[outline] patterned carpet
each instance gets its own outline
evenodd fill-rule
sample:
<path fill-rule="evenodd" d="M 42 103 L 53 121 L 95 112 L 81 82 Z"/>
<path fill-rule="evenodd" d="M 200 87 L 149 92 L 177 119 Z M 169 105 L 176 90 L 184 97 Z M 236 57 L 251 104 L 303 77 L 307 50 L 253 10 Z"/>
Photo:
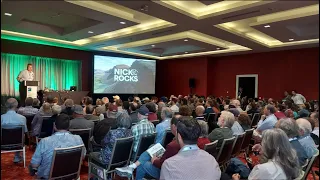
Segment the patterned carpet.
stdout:
<path fill-rule="evenodd" d="M 34 179 L 34 177 L 30 176 L 27 168 L 30 163 L 32 156 L 34 152 L 33 150 L 29 150 L 29 148 L 26 148 L 26 168 L 23 168 L 23 162 L 18 164 L 13 164 L 14 153 L 9 153 L 1 154 L 1 179 L 10 180 L 30 180 Z M 88 164 L 85 160 L 81 168 L 81 174 L 80 179 L 85 180 L 89 179 L 88 178 Z M 256 164 L 257 160 L 257 156 L 251 156 L 253 160 L 254 164 Z M 312 180 L 313 179 L 311 174 L 309 174 L 308 179 L 308 180 Z M 124 178 L 117 177 L 116 175 L 116 180 L 121 180 Z M 316 180 L 320 180 L 318 176 L 316 176 Z M 314 170 L 318 170 L 319 168 L 314 167 Z M 243 160 L 245 159 L 241 158 L 239 159 Z"/>

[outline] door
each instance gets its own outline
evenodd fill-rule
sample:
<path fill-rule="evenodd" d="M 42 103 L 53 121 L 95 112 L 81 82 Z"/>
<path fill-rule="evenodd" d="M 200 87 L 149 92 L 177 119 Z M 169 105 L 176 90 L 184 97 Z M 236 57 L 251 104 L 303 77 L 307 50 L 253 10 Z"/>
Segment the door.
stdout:
<path fill-rule="evenodd" d="M 258 75 L 237 75 L 236 86 L 236 97 L 239 97 L 240 94 L 240 98 L 247 96 L 247 98 L 257 98 L 258 94 Z M 239 91 L 243 90 L 242 91 L 242 92 Z"/>

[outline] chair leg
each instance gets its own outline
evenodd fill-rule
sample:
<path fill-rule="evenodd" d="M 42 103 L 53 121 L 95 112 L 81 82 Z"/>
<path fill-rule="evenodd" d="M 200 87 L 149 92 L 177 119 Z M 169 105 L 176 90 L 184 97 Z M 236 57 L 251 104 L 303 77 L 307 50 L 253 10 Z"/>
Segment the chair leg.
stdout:
<path fill-rule="evenodd" d="M 91 169 L 90 164 L 90 160 L 88 160 L 88 180 L 90 180 L 91 176 Z"/>
<path fill-rule="evenodd" d="M 314 180 L 316 180 L 315 173 L 311 168 L 312 175 Z"/>
<path fill-rule="evenodd" d="M 26 158 L 25 147 L 23 147 L 23 154 L 24 168 L 25 168 L 26 164 L 25 166 L 26 162 L 25 164 L 26 161 Z"/>

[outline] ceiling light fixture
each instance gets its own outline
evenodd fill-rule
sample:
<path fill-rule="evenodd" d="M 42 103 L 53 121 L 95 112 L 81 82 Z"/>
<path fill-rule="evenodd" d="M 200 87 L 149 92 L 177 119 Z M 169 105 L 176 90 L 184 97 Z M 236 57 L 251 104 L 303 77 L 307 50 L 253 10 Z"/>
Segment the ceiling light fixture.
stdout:
<path fill-rule="evenodd" d="M 289 41 L 293 41 L 295 39 L 289 39 Z"/>
<path fill-rule="evenodd" d="M 183 40 L 186 42 L 189 40 L 187 39 Z"/>
<path fill-rule="evenodd" d="M 126 24 L 126 22 L 120 22 L 120 24 Z"/>
<path fill-rule="evenodd" d="M 184 52 L 187 54 L 189 52 Z"/>
<path fill-rule="evenodd" d="M 155 47 L 155 45 L 150 45 L 153 47 Z"/>
<path fill-rule="evenodd" d="M 272 26 L 268 25 L 263 26 L 266 28 L 270 28 Z"/>
<path fill-rule="evenodd" d="M 216 50 L 220 50 L 220 48 L 216 48 Z"/>
<path fill-rule="evenodd" d="M 4 15 L 8 16 L 12 16 L 12 14 L 8 13 L 4 13 Z"/>
<path fill-rule="evenodd" d="M 87 32 L 91 34 L 95 32 L 89 31 Z"/>

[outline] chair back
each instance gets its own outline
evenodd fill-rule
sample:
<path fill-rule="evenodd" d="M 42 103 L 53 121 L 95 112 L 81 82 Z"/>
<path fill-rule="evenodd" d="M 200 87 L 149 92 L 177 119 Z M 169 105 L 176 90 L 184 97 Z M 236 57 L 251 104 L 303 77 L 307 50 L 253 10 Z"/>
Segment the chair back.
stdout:
<path fill-rule="evenodd" d="M 213 125 L 217 123 L 215 122 L 216 114 L 214 113 L 209 113 L 207 118 L 208 126 L 208 130 L 209 134 L 211 132 L 213 132 L 211 131 L 215 129 L 215 125 Z"/>
<path fill-rule="evenodd" d="M 254 113 L 253 117 L 251 121 L 251 129 L 252 127 L 257 125 L 261 116 L 260 113 Z"/>
<path fill-rule="evenodd" d="M 245 136 L 243 142 L 241 146 L 241 150 L 247 150 L 249 148 L 250 142 L 252 138 L 254 129 L 252 128 L 253 129 L 249 129 L 245 131 Z"/>
<path fill-rule="evenodd" d="M 175 136 L 174 135 L 171 131 L 172 130 L 167 130 L 165 134 L 165 137 L 163 139 L 163 143 L 162 143 L 164 148 L 166 148 L 167 145 L 173 140 Z"/>
<path fill-rule="evenodd" d="M 197 117 L 196 114 L 195 110 L 193 110 L 192 113 L 192 117 L 195 118 Z"/>
<path fill-rule="evenodd" d="M 90 151 L 89 145 L 91 136 L 91 128 L 86 128 L 88 129 L 69 129 L 70 132 L 75 135 L 79 135 L 81 137 L 87 151 Z"/>
<path fill-rule="evenodd" d="M 40 133 L 39 138 L 44 138 L 52 135 L 52 134 L 54 130 L 54 123 L 52 119 L 51 120 L 50 116 L 42 116 L 41 132 Z"/>
<path fill-rule="evenodd" d="M 239 153 L 240 155 L 241 147 L 242 146 L 245 136 L 246 132 L 243 133 L 238 135 L 237 135 L 235 143 L 233 149 L 232 153 L 232 157 L 236 157 Z"/>
<path fill-rule="evenodd" d="M 1 128 L 1 150 L 8 150 L 14 148 L 23 148 L 24 144 L 24 126 L 18 126 L 20 125 L 14 126 L 10 126 L 2 125 Z"/>
<path fill-rule="evenodd" d="M 118 167 L 122 167 L 128 165 L 129 165 L 131 155 L 133 147 L 134 137 L 132 136 L 130 137 L 116 139 L 113 149 L 110 161 L 107 168 L 107 171 L 112 170 L 113 170 Z"/>
<path fill-rule="evenodd" d="M 252 114 L 248 114 L 248 115 L 250 119 L 251 122 L 252 120 Z"/>
<path fill-rule="evenodd" d="M 154 121 L 150 121 L 154 124 L 154 127 L 157 127 L 155 126 L 161 122 L 158 120 L 152 120 Z"/>
<path fill-rule="evenodd" d="M 81 164 L 82 162 L 84 151 L 84 146 L 82 145 L 78 145 L 80 146 L 76 146 L 65 148 L 55 148 L 53 154 L 53 160 L 52 160 L 50 172 L 49 177 L 50 180 L 55 179 L 78 179 L 80 175 Z"/>
<path fill-rule="evenodd" d="M 319 150 L 317 150 L 317 151 L 312 157 L 309 161 L 309 162 L 304 172 L 305 172 L 303 177 L 302 180 L 307 180 L 308 174 L 309 176 L 310 171 L 312 171 L 312 168 L 315 160 L 319 155 Z M 313 176 L 315 179 L 314 173 Z"/>
<path fill-rule="evenodd" d="M 214 157 L 216 158 L 218 154 L 217 149 L 218 140 L 215 141 L 207 144 L 206 145 L 205 143 L 204 150 L 210 154 Z"/>
<path fill-rule="evenodd" d="M 217 115 L 216 113 L 215 122 L 217 122 L 219 117 L 220 117 L 221 113 L 220 111 Z"/>
<path fill-rule="evenodd" d="M 33 119 L 35 115 L 27 115 L 29 116 L 25 116 L 26 118 L 27 123 L 26 121 L 27 126 L 29 132 L 30 130 L 31 132 L 32 127 L 31 124 Z"/>
<path fill-rule="evenodd" d="M 236 137 L 231 137 L 233 138 L 225 139 L 224 139 L 221 147 L 220 148 L 219 153 L 217 157 L 217 162 L 220 164 L 218 165 L 222 165 L 229 161 L 231 159 L 231 155 L 233 150 L 234 143 L 236 139 Z"/>
<path fill-rule="evenodd" d="M 154 144 L 156 136 L 156 133 L 151 133 L 153 134 L 143 135 L 141 136 L 138 143 L 137 150 L 135 154 L 135 158 L 134 156 L 133 161 L 134 163 L 144 151 L 145 152 L 152 144 Z"/>

